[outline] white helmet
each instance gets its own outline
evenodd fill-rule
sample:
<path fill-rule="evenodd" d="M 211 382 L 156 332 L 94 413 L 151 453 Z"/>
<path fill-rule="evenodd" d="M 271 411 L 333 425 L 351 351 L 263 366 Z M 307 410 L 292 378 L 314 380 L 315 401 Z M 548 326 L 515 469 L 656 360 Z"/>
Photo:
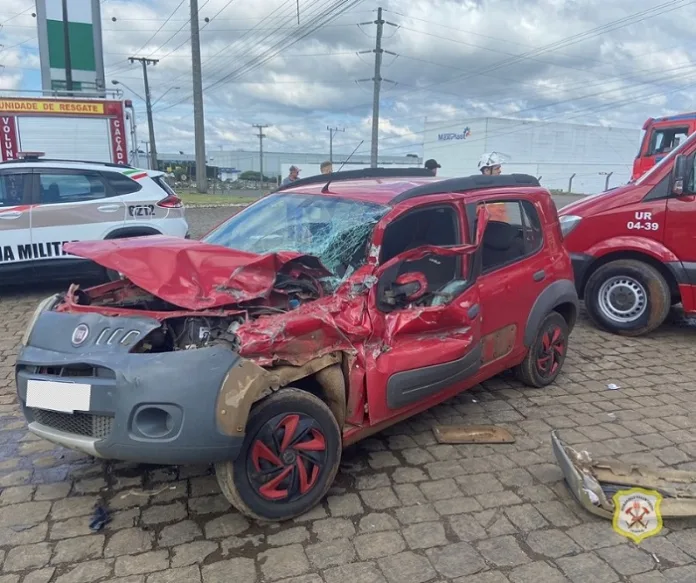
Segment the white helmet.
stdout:
<path fill-rule="evenodd" d="M 489 152 L 482 155 L 478 163 L 478 168 L 482 170 L 483 169 L 489 167 L 501 166 L 503 162 L 502 157 L 496 152 Z"/>

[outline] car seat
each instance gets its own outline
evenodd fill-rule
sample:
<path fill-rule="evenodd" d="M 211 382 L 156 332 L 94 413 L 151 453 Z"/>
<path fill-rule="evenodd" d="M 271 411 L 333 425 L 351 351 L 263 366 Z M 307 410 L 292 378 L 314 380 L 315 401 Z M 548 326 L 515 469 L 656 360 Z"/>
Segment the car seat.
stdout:
<path fill-rule="evenodd" d="M 485 271 L 494 267 L 505 264 L 525 255 L 525 247 L 522 233 L 520 228 L 511 224 L 499 221 L 489 221 L 486 227 L 483 238 L 482 247 L 482 270 Z"/>
<path fill-rule="evenodd" d="M 54 182 L 50 184 L 48 188 L 44 192 L 43 201 L 46 203 L 56 203 L 60 202 L 60 190 L 58 184 Z"/>

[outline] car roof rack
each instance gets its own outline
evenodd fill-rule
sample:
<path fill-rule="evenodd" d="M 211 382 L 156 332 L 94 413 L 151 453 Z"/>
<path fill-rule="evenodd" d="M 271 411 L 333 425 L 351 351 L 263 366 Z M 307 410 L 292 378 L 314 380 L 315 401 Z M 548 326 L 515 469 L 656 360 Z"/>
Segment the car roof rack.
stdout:
<path fill-rule="evenodd" d="M 394 205 L 416 197 L 454 192 L 506 187 L 541 187 L 540 181 L 535 177 L 525 174 L 508 174 L 495 176 L 487 175 L 474 175 L 466 177 L 452 178 L 418 186 L 402 192 L 391 200 L 389 204 Z"/>
<path fill-rule="evenodd" d="M 29 156 L 23 158 L 1 161 L 0 164 L 21 163 L 53 163 L 57 162 L 62 163 L 72 163 L 85 164 L 100 165 L 108 167 L 131 169 L 135 168 L 128 164 L 122 164 L 110 162 L 94 161 L 81 160 L 61 159 L 41 158 L 39 157 Z"/>
<path fill-rule="evenodd" d="M 292 188 L 314 184 L 350 180 L 356 180 L 372 178 L 426 177 L 433 177 L 434 175 L 430 170 L 423 168 L 364 168 L 362 169 L 327 173 L 300 179 L 278 188 L 274 192 L 285 190 Z"/>

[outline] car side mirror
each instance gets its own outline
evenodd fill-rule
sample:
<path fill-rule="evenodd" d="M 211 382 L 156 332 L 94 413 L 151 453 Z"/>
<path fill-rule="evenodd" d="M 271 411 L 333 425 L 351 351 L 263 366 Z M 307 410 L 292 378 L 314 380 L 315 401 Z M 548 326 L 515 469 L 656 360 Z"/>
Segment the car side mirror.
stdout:
<path fill-rule="evenodd" d="M 672 170 L 671 183 L 671 193 L 675 196 L 682 196 L 684 193 L 685 182 L 688 176 L 688 157 L 684 155 L 677 155 L 675 158 Z"/>
<path fill-rule="evenodd" d="M 427 281 L 424 274 L 420 272 L 409 272 L 399 276 L 389 288 L 385 290 L 383 300 L 385 304 L 393 306 L 404 302 L 411 302 L 416 301 L 421 298 L 426 294 L 428 288 Z"/>

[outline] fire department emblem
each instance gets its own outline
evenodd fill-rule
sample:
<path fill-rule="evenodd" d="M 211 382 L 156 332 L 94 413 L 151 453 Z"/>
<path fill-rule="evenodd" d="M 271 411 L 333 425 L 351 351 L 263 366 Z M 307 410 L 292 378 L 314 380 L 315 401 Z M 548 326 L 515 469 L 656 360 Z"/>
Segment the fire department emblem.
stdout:
<path fill-rule="evenodd" d="M 615 493 L 613 497 L 614 506 L 613 527 L 617 533 L 639 543 L 644 539 L 656 535 L 661 531 L 663 524 L 660 508 L 662 497 L 659 492 L 640 488 L 633 488 L 626 490 L 621 490 Z"/>

